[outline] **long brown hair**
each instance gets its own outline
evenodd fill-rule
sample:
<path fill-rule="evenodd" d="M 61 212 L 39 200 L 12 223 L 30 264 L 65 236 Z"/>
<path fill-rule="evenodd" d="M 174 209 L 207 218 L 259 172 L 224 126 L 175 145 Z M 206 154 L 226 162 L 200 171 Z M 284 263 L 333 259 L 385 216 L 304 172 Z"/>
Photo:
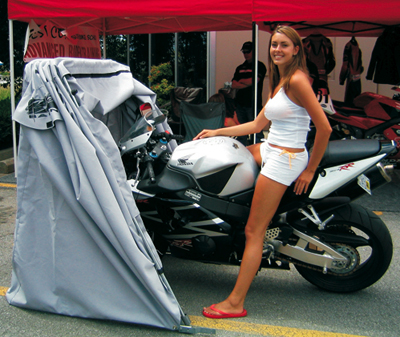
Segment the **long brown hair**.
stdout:
<path fill-rule="evenodd" d="M 269 84 L 270 94 L 271 96 L 278 85 L 281 79 L 281 75 L 279 73 L 277 65 L 274 64 L 270 54 L 270 51 L 272 42 L 272 38 L 275 34 L 280 33 L 286 35 L 293 43 L 295 47 L 299 47 L 298 53 L 293 56 L 293 60 L 288 66 L 285 74 L 282 74 L 283 82 L 282 86 L 286 89 L 289 89 L 289 84 L 291 77 L 298 68 L 308 75 L 305 56 L 304 49 L 301 38 L 296 30 L 288 26 L 277 26 L 272 35 L 269 44 L 269 56 L 268 60 L 269 70 Z"/>

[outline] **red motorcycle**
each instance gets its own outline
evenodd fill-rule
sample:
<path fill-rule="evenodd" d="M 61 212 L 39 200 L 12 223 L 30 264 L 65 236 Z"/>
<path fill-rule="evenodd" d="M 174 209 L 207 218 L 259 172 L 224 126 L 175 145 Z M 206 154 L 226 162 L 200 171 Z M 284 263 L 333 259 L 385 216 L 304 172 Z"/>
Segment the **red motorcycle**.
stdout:
<path fill-rule="evenodd" d="M 328 89 L 319 89 L 317 97 L 323 109 L 327 114 L 333 130 L 331 139 L 367 139 L 390 140 L 400 141 L 400 95 L 396 94 L 391 98 L 381 95 L 369 92 L 363 93 L 355 98 L 352 105 L 331 99 Z M 400 147 L 396 153 L 388 157 L 388 162 L 395 164 L 400 163 Z M 400 88 L 394 86 L 393 90 L 400 91 Z"/>

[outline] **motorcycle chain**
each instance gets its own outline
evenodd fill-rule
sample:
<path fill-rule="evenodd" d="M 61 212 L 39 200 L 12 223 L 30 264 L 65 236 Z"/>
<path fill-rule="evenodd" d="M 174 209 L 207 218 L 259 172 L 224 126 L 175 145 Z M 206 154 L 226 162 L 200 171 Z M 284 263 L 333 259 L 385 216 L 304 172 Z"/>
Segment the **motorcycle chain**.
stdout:
<path fill-rule="evenodd" d="M 276 256 L 275 254 L 274 258 L 277 260 L 282 261 L 289 263 L 291 263 L 295 265 L 307 268 L 312 270 L 317 271 L 322 273 L 322 268 L 303 263 L 303 262 L 297 260 L 293 260 L 289 258 L 285 258 L 280 256 Z M 340 276 L 348 276 L 354 273 L 357 269 L 358 268 L 354 268 L 351 272 L 343 274 L 341 274 L 335 273 L 329 270 L 328 269 L 327 274 L 331 275 Z M 343 246 L 342 243 L 341 246 Z M 334 245 L 336 244 L 331 244 Z"/>

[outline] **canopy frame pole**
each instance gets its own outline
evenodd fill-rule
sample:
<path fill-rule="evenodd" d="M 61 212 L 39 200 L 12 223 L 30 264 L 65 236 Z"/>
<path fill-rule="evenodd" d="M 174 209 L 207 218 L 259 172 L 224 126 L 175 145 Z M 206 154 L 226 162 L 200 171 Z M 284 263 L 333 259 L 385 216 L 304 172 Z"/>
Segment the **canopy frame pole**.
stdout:
<path fill-rule="evenodd" d="M 178 33 L 175 33 L 175 42 L 174 40 L 175 51 L 174 68 L 174 77 L 175 87 L 179 86 L 178 85 L 178 55 L 179 55 L 178 51 L 179 43 L 178 45 L 178 40 L 179 38 Z"/>
<path fill-rule="evenodd" d="M 253 43 L 252 64 L 252 72 L 253 94 L 253 105 L 254 119 L 256 119 L 258 113 L 257 109 L 258 105 L 258 54 L 258 26 L 256 22 L 252 22 L 252 39 Z M 253 144 L 256 144 L 256 134 L 253 134 Z"/>
<path fill-rule="evenodd" d="M 216 329 L 203 327 L 193 326 L 189 326 L 181 325 L 178 330 L 180 333 L 191 334 L 203 333 L 204 334 L 216 334 Z"/>
<path fill-rule="evenodd" d="M 13 29 L 13 20 L 9 20 L 9 44 L 10 66 L 10 87 L 11 109 L 11 118 L 13 117 L 15 110 L 15 80 L 14 57 L 14 43 L 13 34 L 14 36 Z M 13 145 L 14 167 L 14 172 L 16 178 L 17 176 L 17 150 L 16 127 L 16 122 L 12 119 L 12 131 Z"/>
<path fill-rule="evenodd" d="M 215 76 L 216 72 L 216 32 L 207 32 L 207 95 L 207 99 L 213 95 L 215 93 L 217 93 Z"/>
<path fill-rule="evenodd" d="M 151 56 L 152 48 L 152 34 L 148 34 L 148 76 L 152 75 L 151 74 L 152 60 L 152 54 Z M 151 82 L 148 79 L 148 86 L 150 87 Z"/>
<path fill-rule="evenodd" d="M 106 59 L 107 58 L 106 47 L 106 28 L 105 17 L 103 20 L 103 59 Z"/>
<path fill-rule="evenodd" d="M 130 35 L 128 34 L 126 35 L 127 39 L 126 37 L 127 43 L 127 64 L 129 68 L 130 66 Z"/>

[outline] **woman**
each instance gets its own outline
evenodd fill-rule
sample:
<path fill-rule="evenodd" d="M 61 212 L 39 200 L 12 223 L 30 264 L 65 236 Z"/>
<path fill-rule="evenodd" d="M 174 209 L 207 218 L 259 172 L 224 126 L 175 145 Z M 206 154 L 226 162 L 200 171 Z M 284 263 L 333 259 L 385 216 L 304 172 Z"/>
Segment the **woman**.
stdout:
<path fill-rule="evenodd" d="M 203 315 L 210 318 L 242 317 L 247 315 L 244 305 L 245 298 L 252 281 L 261 263 L 265 232 L 288 186 L 295 181 L 294 192 L 298 195 L 306 192 L 325 151 L 331 131 L 329 123 L 314 94 L 307 71 L 305 58 L 301 38 L 295 30 L 286 26 L 278 26 L 271 37 L 270 43 L 269 66 L 270 95 L 267 103 L 255 120 L 241 125 L 214 130 L 203 130 L 193 140 L 217 136 L 237 136 L 257 133 L 271 125 L 267 141 L 247 147 L 261 167 L 261 173 L 257 180 L 250 212 L 245 230 L 246 244 L 236 285 L 228 298 L 219 303 L 203 309 Z M 308 154 L 304 146 L 309 128 L 310 116 L 317 130 L 312 153 L 308 161 Z"/>

